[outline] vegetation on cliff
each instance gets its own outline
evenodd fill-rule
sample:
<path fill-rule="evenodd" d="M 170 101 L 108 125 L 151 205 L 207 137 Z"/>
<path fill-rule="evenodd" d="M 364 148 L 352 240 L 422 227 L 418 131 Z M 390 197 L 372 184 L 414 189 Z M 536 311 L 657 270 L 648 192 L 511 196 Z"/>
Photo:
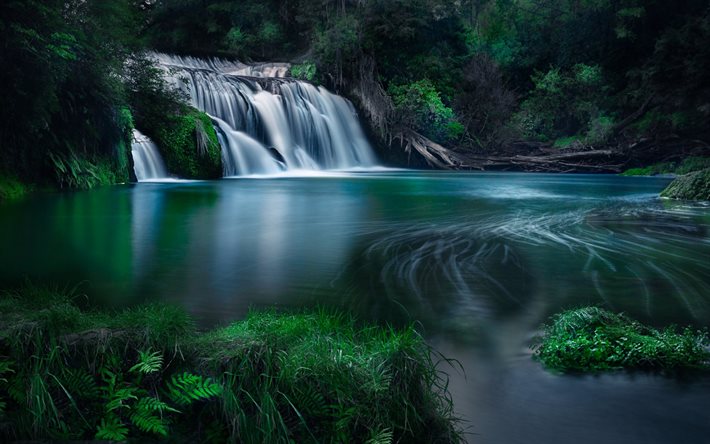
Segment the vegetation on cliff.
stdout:
<path fill-rule="evenodd" d="M 117 313 L 98 312 L 78 307 L 86 302 L 75 292 L 29 286 L 0 296 L 0 437 L 4 440 L 141 440 L 167 437 L 174 442 L 459 442 L 461 438 L 452 415 L 452 405 L 432 351 L 412 328 L 400 330 L 357 326 L 351 318 L 321 311 L 290 314 L 254 311 L 244 320 L 216 330 L 199 332 L 186 312 L 174 307 L 159 305 L 142 306 Z"/>

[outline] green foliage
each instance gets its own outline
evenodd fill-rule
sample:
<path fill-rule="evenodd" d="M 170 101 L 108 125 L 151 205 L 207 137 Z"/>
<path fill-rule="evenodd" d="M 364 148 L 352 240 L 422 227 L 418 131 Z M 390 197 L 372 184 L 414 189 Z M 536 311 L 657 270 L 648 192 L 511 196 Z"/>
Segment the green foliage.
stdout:
<path fill-rule="evenodd" d="M 127 427 L 120 421 L 120 419 L 114 416 L 111 416 L 107 419 L 102 419 L 101 422 L 97 428 L 95 439 L 113 441 L 125 441 L 129 432 Z"/>
<path fill-rule="evenodd" d="M 457 121 L 453 110 L 444 104 L 439 93 L 429 80 L 424 79 L 413 83 L 397 86 L 392 84 L 388 90 L 393 99 L 398 119 L 402 124 L 408 125 L 418 130 L 428 137 L 440 142 L 453 141 L 460 137 L 465 128 Z"/>
<path fill-rule="evenodd" d="M 81 157 L 73 153 L 66 155 L 49 152 L 49 158 L 52 164 L 56 177 L 56 183 L 62 188 L 90 189 L 100 186 L 110 185 L 116 183 L 116 178 L 114 170 L 110 165 L 108 161 L 101 159 L 93 162 L 85 157 Z"/>
<path fill-rule="evenodd" d="M 15 177 L 0 175 L 0 203 L 4 201 L 11 201 L 20 199 L 26 195 L 29 191 L 28 186 L 24 184 Z"/>
<path fill-rule="evenodd" d="M 167 384 L 167 393 L 170 399 L 179 405 L 188 405 L 195 401 L 205 400 L 219 396 L 222 390 L 221 386 L 208 378 L 185 372 L 173 377 Z"/>
<path fill-rule="evenodd" d="M 701 200 L 710 201 L 710 168 L 691 173 L 678 177 L 661 192 L 662 197 L 677 199 L 692 200 Z"/>
<path fill-rule="evenodd" d="M 302 80 L 310 81 L 311 82 L 315 80 L 317 69 L 315 64 L 311 62 L 305 62 L 301 64 L 292 65 L 290 69 L 290 74 L 295 78 Z"/>
<path fill-rule="evenodd" d="M 623 172 L 622 175 L 627 176 L 651 176 L 661 174 L 671 174 L 682 175 L 708 168 L 710 168 L 710 157 L 701 157 L 691 156 L 684 159 L 680 163 L 676 162 L 663 162 L 640 168 L 632 168 Z"/>
<path fill-rule="evenodd" d="M 180 111 L 174 114 L 164 114 L 161 122 L 152 122 L 156 126 L 147 126 L 141 127 L 144 132 L 152 138 L 160 150 L 168 170 L 172 173 L 184 178 L 197 179 L 213 179 L 222 177 L 222 161 L 221 150 L 214 127 L 209 116 L 191 107 L 183 106 Z"/>
<path fill-rule="evenodd" d="M 615 314 L 596 307 L 587 307 L 564 312 L 553 317 L 550 324 L 544 326 L 544 333 L 535 346 L 535 356 L 549 369 L 562 372 L 593 372 L 624 369 L 660 370 L 710 368 L 710 353 L 705 349 L 710 343 L 706 332 L 694 331 L 689 328 L 679 331 L 672 327 L 660 330 L 647 327 L 621 314 Z"/>
<path fill-rule="evenodd" d="M 542 140 L 551 140 L 579 133 L 588 133 L 590 141 L 605 142 L 613 123 L 612 119 L 604 115 L 603 106 L 605 87 L 600 67 L 581 64 L 577 64 L 571 70 L 563 71 L 558 68 L 553 68 L 546 72 L 538 72 L 531 77 L 535 87 L 521 105 L 521 110 L 515 119 L 520 129 L 526 137 Z"/>
<path fill-rule="evenodd" d="M 157 351 L 151 353 L 150 350 L 144 352 L 139 350 L 139 362 L 128 370 L 132 372 L 137 372 L 147 374 L 158 372 L 161 368 L 163 363 L 163 358 L 162 353 Z"/>
<path fill-rule="evenodd" d="M 556 140 L 553 144 L 554 147 L 564 149 L 569 148 L 581 143 L 582 138 L 579 136 L 572 136 L 568 137 L 563 137 Z"/>
<path fill-rule="evenodd" d="M 289 314 L 271 312 L 251 313 L 245 320 L 217 330 L 198 333 L 183 310 L 162 306 L 145 306 L 118 313 L 83 311 L 74 305 L 83 299 L 76 291 L 30 286 L 0 296 L 0 392 L 5 428 L 0 428 L 0 439 L 65 440 L 154 440 L 165 436 L 172 441 L 205 441 L 210 437 L 218 442 L 460 442 L 445 381 L 432 358 L 432 352 L 411 327 L 402 331 L 357 326 L 351 318 L 325 312 Z"/>

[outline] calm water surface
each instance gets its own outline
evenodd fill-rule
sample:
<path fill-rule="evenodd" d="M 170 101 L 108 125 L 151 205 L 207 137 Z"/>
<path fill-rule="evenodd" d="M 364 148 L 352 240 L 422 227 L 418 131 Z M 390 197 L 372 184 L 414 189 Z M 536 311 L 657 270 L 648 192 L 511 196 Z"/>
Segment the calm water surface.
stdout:
<path fill-rule="evenodd" d="M 669 179 L 614 176 L 381 172 L 278 179 L 230 179 L 213 182 L 144 183 L 71 194 L 41 195 L 19 203 L 0 206 L 0 282 L 6 287 L 26 279 L 74 284 L 83 280 L 82 290 L 99 306 L 122 307 L 145 301 L 165 301 L 183 304 L 205 327 L 242 317 L 250 307 L 298 307 L 320 305 L 339 307 L 370 321 L 402 324 L 417 320 L 433 346 L 463 364 L 465 375 L 448 367 L 457 412 L 468 421 L 471 443 L 710 443 L 710 378 L 680 379 L 646 375 L 560 376 L 543 371 L 530 357 L 529 343 L 546 317 L 566 308 L 597 303 L 655 325 L 674 323 L 710 327 L 710 206 L 664 201 L 656 197 Z"/>

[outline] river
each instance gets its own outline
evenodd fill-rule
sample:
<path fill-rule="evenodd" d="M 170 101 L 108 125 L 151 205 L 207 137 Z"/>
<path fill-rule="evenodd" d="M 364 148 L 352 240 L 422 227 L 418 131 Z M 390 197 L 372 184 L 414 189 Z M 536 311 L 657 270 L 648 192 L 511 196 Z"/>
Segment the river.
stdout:
<path fill-rule="evenodd" d="M 268 179 L 249 177 L 209 181 L 144 182 L 83 192 L 38 194 L 26 200 L 0 206 L 0 282 L 6 287 L 28 280 L 80 287 L 94 305 L 119 309 L 149 300 L 182 304 L 205 328 L 243 317 L 250 308 L 277 307 L 287 309 L 318 306 L 337 307 L 365 321 L 403 325 L 414 321 L 434 348 L 460 363 L 463 371 L 442 362 L 441 369 L 451 376 L 450 390 L 472 443 L 702 443 L 710 437 L 710 377 L 685 378 L 623 373 L 595 376 L 563 376 L 549 373 L 531 358 L 530 343 L 547 317 L 567 308 L 598 304 L 656 326 L 676 324 L 710 327 L 710 205 L 663 201 L 656 196 L 670 179 L 613 176 L 427 172 L 380 170 L 375 172 L 292 174 Z"/>

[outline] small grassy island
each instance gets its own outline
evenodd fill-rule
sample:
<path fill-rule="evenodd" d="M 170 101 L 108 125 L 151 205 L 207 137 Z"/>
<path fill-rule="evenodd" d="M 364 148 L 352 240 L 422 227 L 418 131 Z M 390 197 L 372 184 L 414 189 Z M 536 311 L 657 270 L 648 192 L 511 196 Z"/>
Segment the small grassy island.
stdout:
<path fill-rule="evenodd" d="M 172 442 L 243 442 L 247 443 L 358 442 L 378 443 L 401 442 L 458 442 L 462 439 L 452 415 L 452 404 L 430 349 L 412 328 L 401 330 L 357 326 L 351 318 L 321 311 L 293 314 L 254 311 L 245 320 L 211 331 L 198 331 L 189 316 L 182 309 L 161 305 L 142 306 L 114 314 L 80 309 L 76 294 L 28 286 L 21 291 L 0 295 L 0 440 L 155 440 L 166 437 Z"/>
<path fill-rule="evenodd" d="M 645 326 L 621 314 L 616 314 L 597 307 L 587 307 L 566 311 L 552 317 L 552 322 L 544 327 L 544 333 L 535 346 L 535 356 L 550 370 L 561 372 L 595 372 L 624 369 L 633 370 L 655 370 L 706 369 L 710 368 L 710 342 L 706 332 L 697 331 L 687 328 L 679 332 L 674 328 L 659 330 Z"/>

